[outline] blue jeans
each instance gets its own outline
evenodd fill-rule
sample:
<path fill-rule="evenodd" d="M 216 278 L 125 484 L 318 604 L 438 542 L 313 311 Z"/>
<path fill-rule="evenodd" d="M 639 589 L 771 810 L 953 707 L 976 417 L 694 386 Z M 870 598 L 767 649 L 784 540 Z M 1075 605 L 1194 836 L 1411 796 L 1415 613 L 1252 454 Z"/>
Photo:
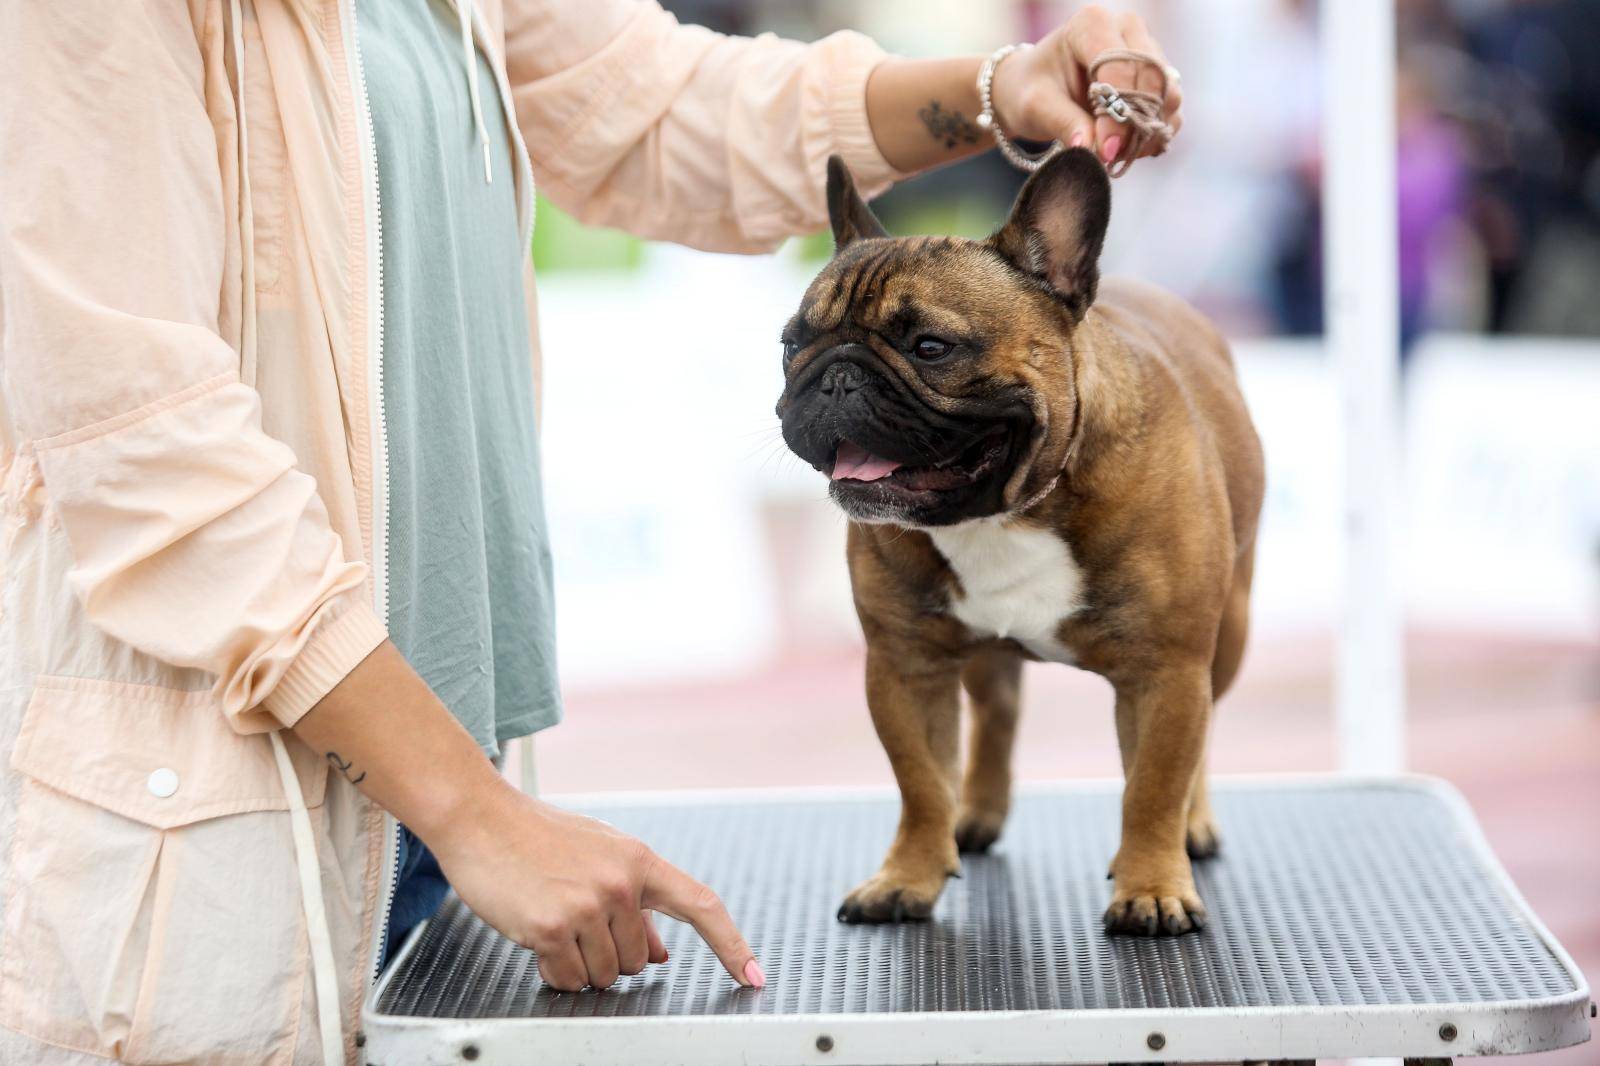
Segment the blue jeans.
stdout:
<path fill-rule="evenodd" d="M 433 915 L 447 896 L 450 887 L 435 857 L 422 841 L 401 824 L 397 831 L 397 847 L 396 878 L 391 901 L 380 970 L 387 966 L 389 958 L 404 942 L 406 936 L 420 923 Z"/>

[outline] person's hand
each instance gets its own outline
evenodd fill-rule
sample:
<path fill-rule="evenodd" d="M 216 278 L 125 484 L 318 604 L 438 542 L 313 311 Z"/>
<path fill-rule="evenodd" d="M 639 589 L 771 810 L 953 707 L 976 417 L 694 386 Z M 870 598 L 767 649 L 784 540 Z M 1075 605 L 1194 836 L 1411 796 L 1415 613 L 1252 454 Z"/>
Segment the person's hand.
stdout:
<path fill-rule="evenodd" d="M 1106 50 L 1124 49 L 1146 53 L 1167 65 L 1166 55 L 1137 14 L 1114 15 L 1096 4 L 1079 9 L 1066 23 L 1050 33 L 1033 48 L 1004 57 L 993 74 L 992 97 L 1000 127 L 1009 137 L 1040 141 L 1060 141 L 1063 145 L 1093 147 L 1107 164 L 1119 157 L 1127 140 L 1126 128 L 1109 117 L 1093 118 L 1089 96 L 1089 65 Z M 1162 73 L 1144 62 L 1117 61 L 1104 63 L 1096 78 L 1119 88 L 1161 93 Z M 1182 125 L 1182 93 L 1177 79 L 1169 76 L 1163 103 L 1164 117 L 1175 133 Z M 1142 155 L 1158 154 L 1164 146 L 1153 141 L 1145 146 Z"/>
<path fill-rule="evenodd" d="M 423 839 L 435 853 L 450 884 L 473 912 L 512 941 L 537 952 L 540 977 L 556 990 L 575 991 L 587 985 L 603 989 L 613 984 L 620 974 L 638 974 L 649 963 L 666 962 L 667 953 L 648 913 L 654 910 L 692 924 L 738 983 L 761 988 L 766 977 L 717 895 L 653 853 L 646 845 L 600 821 L 572 814 L 530 798 L 508 785 L 493 788 L 466 810 L 454 814 L 445 829 Z"/>

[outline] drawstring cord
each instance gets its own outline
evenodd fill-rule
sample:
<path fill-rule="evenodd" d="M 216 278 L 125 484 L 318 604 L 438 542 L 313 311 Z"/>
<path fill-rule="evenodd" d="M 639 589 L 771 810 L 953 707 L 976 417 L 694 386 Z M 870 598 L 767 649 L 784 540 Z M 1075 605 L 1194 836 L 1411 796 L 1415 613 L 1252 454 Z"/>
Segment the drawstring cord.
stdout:
<path fill-rule="evenodd" d="M 241 280 L 240 331 L 241 382 L 253 388 L 255 384 L 257 355 L 256 334 L 256 296 L 255 292 L 253 207 L 248 165 L 249 151 L 245 104 L 244 50 L 241 0 L 230 0 L 232 27 L 230 39 L 235 58 L 238 171 L 239 175 Z"/>
<path fill-rule="evenodd" d="M 319 1034 L 323 1060 L 329 1066 L 344 1063 L 345 1055 L 336 966 L 322 889 L 320 864 L 314 835 L 300 784 L 278 730 L 269 734 L 290 813 L 293 842 L 311 955 Z M 253 249 L 253 209 L 248 178 L 248 147 L 245 102 L 245 57 L 241 0 L 230 0 L 231 29 L 230 40 L 235 66 L 241 212 L 241 380 L 253 387 L 256 369 Z"/>
<path fill-rule="evenodd" d="M 322 891 L 321 874 L 312 827 L 299 781 L 279 731 L 274 729 L 269 736 L 289 807 L 306 927 L 312 958 L 317 1009 L 324 1063 L 332 1066 L 344 1062 L 344 1046 L 341 1028 L 335 960 Z"/>
<path fill-rule="evenodd" d="M 483 155 L 485 182 L 492 184 L 492 169 L 490 140 L 484 118 L 479 86 L 477 56 L 473 41 L 471 7 L 471 0 L 457 0 L 457 8 L 460 20 L 463 52 L 473 119 Z"/>

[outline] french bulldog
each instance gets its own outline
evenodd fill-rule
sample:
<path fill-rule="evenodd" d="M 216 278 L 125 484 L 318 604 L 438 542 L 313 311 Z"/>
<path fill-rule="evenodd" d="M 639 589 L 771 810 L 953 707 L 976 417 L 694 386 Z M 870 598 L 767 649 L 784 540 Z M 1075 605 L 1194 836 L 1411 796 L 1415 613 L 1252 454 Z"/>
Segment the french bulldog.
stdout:
<path fill-rule="evenodd" d="M 1183 934 L 1204 926 L 1190 861 L 1214 855 L 1219 843 L 1203 765 L 1211 710 L 1239 669 L 1246 638 L 1256 529 L 1263 495 L 1263 459 L 1226 344 L 1208 320 L 1179 299 L 1147 284 L 1099 278 L 1098 262 L 1110 215 L 1110 185 L 1104 166 L 1086 148 L 1061 151 L 1026 180 L 1004 225 L 987 240 L 889 236 L 860 197 L 842 160 L 829 160 L 827 193 L 835 250 L 783 332 L 785 385 L 777 410 L 788 449 L 830 478 L 830 497 L 849 517 L 847 554 L 854 601 L 866 640 L 866 700 L 902 797 L 899 827 L 880 869 L 846 896 L 838 916 L 849 923 L 928 918 L 961 852 L 984 852 L 999 838 L 1008 812 L 1023 660 L 1066 663 L 1100 674 L 1111 683 L 1125 783 L 1106 928 L 1134 935 Z M 972 708 L 965 773 L 958 766 L 960 689 Z"/>

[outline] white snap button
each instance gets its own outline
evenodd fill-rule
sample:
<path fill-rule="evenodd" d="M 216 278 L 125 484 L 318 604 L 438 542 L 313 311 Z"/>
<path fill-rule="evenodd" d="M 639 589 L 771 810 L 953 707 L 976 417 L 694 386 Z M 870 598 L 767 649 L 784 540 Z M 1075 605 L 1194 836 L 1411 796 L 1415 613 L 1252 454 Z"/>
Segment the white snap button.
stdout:
<path fill-rule="evenodd" d="M 169 768 L 160 768 L 153 771 L 147 779 L 147 787 L 150 793 L 159 798 L 167 798 L 175 794 L 179 785 L 179 779 L 177 773 Z"/>

